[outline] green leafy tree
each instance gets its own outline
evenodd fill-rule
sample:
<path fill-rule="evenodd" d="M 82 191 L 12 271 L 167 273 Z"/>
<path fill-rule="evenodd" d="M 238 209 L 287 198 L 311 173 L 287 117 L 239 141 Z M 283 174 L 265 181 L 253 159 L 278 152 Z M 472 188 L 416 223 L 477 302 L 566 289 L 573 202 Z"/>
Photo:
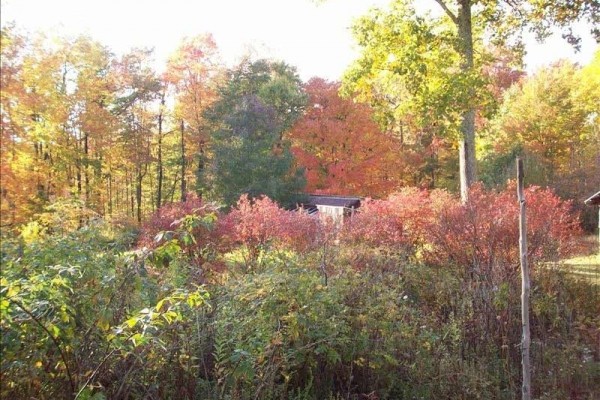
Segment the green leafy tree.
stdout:
<path fill-rule="evenodd" d="M 242 193 L 256 196 L 263 194 L 282 203 L 289 203 L 304 186 L 305 182 L 302 169 L 296 168 L 288 140 L 284 136 L 285 131 L 290 128 L 304 108 L 306 97 L 301 88 L 301 82 L 295 70 L 285 64 L 260 60 L 255 62 L 245 61 L 229 72 L 229 78 L 220 91 L 220 97 L 207 112 L 207 119 L 211 122 L 212 160 L 206 179 L 213 196 L 229 205 L 233 205 Z"/>
<path fill-rule="evenodd" d="M 402 103 L 409 102 L 428 111 L 429 115 L 456 132 L 459 144 L 460 176 L 461 196 L 465 202 L 468 197 L 468 189 L 476 179 L 475 162 L 475 123 L 477 110 L 484 107 L 486 95 L 485 80 L 481 78 L 481 67 L 486 61 L 483 45 L 500 44 L 522 51 L 523 45 L 520 33 L 528 27 L 534 30 L 540 39 L 549 36 L 551 27 L 556 25 L 567 30 L 565 37 L 576 46 L 578 40 L 569 29 L 570 24 L 581 19 L 586 19 L 593 24 L 598 22 L 598 13 L 600 6 L 596 1 L 586 0 L 555 4 L 555 2 L 518 0 L 514 1 L 435 0 L 444 12 L 443 18 L 423 17 L 416 14 L 414 2 L 407 0 L 397 0 L 392 3 L 390 11 L 375 11 L 358 21 L 354 28 L 359 44 L 363 49 L 362 56 L 356 61 L 347 74 L 345 80 L 350 83 L 350 90 L 369 94 L 376 93 L 379 100 L 388 105 L 390 109 L 403 108 Z M 595 27 L 592 31 L 596 38 L 600 37 L 599 31 Z M 393 87 L 391 99 L 387 97 L 389 87 Z M 483 37 L 489 38 L 484 44 Z"/>
<path fill-rule="evenodd" d="M 600 94 L 600 51 L 591 63 L 583 67 L 564 61 L 543 69 L 507 91 L 503 102 L 496 117 L 492 120 L 482 141 L 482 181 L 491 186 L 502 185 L 514 175 L 514 156 L 519 155 L 524 157 L 528 171 L 528 183 L 553 187 L 562 197 L 575 200 L 575 206 L 581 205 L 585 223 L 592 229 L 594 225 L 594 213 L 587 214 L 581 200 L 600 187 Z"/>

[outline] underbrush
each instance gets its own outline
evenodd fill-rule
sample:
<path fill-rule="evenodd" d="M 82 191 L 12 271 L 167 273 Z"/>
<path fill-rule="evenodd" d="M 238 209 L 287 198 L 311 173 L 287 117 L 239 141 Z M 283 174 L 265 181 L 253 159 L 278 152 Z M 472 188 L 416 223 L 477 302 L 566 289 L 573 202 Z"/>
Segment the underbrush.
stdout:
<path fill-rule="evenodd" d="M 499 200 L 480 193 L 481 202 L 464 209 L 439 195 L 428 212 L 406 221 L 412 211 L 381 203 L 366 210 L 362 225 L 355 231 L 334 230 L 334 225 L 313 224 L 305 230 L 296 229 L 307 217 L 279 209 L 270 201 L 251 202 L 243 198 L 232 216 L 224 219 L 215 208 L 196 201 L 180 211 L 174 206 L 142 229 L 143 247 L 130 251 L 131 230 L 116 229 L 98 219 L 81 226 L 77 219 L 70 230 L 58 232 L 47 220 L 26 227 L 18 238 L 2 241 L 2 276 L 0 284 L 2 351 L 0 390 L 1 397 L 53 399 L 333 399 L 515 399 L 520 393 L 521 359 L 520 284 L 511 241 L 491 242 L 499 235 L 514 235 L 510 216 L 495 220 Z M 535 399 L 592 399 L 600 390 L 600 352 L 597 345 L 600 326 L 600 304 L 597 287 L 544 264 L 543 269 L 532 265 L 531 313 L 533 387 Z M 555 242 L 565 251 L 575 230 L 563 206 L 555 208 L 564 218 L 565 225 L 537 235 L 535 259 L 556 257 Z M 428 230 L 437 210 L 443 210 L 440 226 L 453 227 L 447 236 Z M 554 204 L 548 194 L 536 193 L 547 204 Z M 381 240 L 379 235 L 389 230 L 398 234 Z M 542 231 L 545 227 L 541 214 L 534 214 Z M 417 203 L 427 205 L 425 193 Z M 389 201 L 402 202 L 400 193 Z M 367 213 L 377 209 L 382 218 Z"/>

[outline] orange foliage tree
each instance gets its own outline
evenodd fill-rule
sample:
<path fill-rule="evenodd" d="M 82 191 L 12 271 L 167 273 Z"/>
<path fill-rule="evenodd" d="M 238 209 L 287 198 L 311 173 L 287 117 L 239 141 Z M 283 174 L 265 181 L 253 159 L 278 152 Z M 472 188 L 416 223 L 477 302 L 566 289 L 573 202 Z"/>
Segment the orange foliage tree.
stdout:
<path fill-rule="evenodd" d="M 310 192 L 378 196 L 384 196 L 402 183 L 402 160 L 398 156 L 400 144 L 396 139 L 384 133 L 373 119 L 373 114 L 370 106 L 355 103 L 350 99 L 342 99 L 338 93 L 341 84 L 329 82 L 319 78 L 313 78 L 304 86 L 309 98 L 309 104 L 303 117 L 298 120 L 289 133 L 293 145 L 292 150 L 299 164 L 306 169 L 307 185 L 306 190 Z"/>
<path fill-rule="evenodd" d="M 192 180 L 194 175 L 201 176 L 205 161 L 205 150 L 208 139 L 208 135 L 203 114 L 206 108 L 215 101 L 217 95 L 216 84 L 219 73 L 220 64 L 217 46 L 211 34 L 207 34 L 183 39 L 176 51 L 169 58 L 164 79 L 176 89 L 176 104 L 174 112 L 179 132 L 181 157 L 179 162 L 181 170 L 181 199 L 185 202 L 188 181 Z M 188 167 L 193 161 L 197 162 L 197 172 Z"/>

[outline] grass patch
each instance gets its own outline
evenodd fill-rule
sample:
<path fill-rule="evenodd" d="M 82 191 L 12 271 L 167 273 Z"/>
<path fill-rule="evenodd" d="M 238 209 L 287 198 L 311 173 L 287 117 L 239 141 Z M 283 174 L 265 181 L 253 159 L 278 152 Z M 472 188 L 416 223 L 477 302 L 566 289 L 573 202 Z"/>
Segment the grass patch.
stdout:
<path fill-rule="evenodd" d="M 593 255 L 580 256 L 565 260 L 562 263 L 567 272 L 579 278 L 584 278 L 589 280 L 595 284 L 600 285 L 600 254 L 591 254 Z"/>
<path fill-rule="evenodd" d="M 568 259 L 563 261 L 565 264 L 574 266 L 581 265 L 585 265 L 600 266 L 600 254 L 592 254 L 592 255 L 573 257 L 575 258 Z"/>

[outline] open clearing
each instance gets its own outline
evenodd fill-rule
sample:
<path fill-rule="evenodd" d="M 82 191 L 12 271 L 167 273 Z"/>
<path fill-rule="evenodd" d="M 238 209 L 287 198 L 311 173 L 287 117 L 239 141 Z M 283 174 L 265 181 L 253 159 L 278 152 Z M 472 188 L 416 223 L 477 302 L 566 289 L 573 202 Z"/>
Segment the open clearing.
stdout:
<path fill-rule="evenodd" d="M 585 249 L 581 255 L 568 259 L 562 261 L 564 268 L 578 278 L 583 278 L 588 279 L 594 283 L 600 285 L 600 251 L 598 248 L 597 235 L 586 236 L 582 243 L 582 247 Z"/>
<path fill-rule="evenodd" d="M 596 255 L 582 256 L 563 261 L 565 268 L 572 274 L 578 277 L 589 279 L 594 283 L 600 285 L 600 254 L 594 254 Z"/>

